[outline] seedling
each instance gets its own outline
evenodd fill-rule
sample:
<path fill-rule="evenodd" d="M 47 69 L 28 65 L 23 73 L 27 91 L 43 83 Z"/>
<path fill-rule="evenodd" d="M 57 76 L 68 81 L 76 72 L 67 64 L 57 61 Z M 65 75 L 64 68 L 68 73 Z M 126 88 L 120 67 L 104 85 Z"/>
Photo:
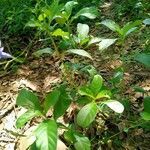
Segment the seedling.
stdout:
<path fill-rule="evenodd" d="M 123 44 L 125 40 L 129 35 L 137 30 L 139 25 L 141 24 L 141 21 L 138 20 L 134 22 L 129 22 L 125 24 L 122 28 L 115 22 L 111 20 L 108 19 L 103 21 L 99 24 L 101 24 L 107 27 L 111 30 L 117 33 L 119 37 L 119 39 L 118 39 L 120 44 Z"/>

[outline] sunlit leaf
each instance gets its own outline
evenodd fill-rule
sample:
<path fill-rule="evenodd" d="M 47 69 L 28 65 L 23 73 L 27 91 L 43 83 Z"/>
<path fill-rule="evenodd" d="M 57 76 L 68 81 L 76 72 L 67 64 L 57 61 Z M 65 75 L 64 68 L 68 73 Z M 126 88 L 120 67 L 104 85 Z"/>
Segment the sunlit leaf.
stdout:
<path fill-rule="evenodd" d="M 102 39 L 100 43 L 96 45 L 100 46 L 99 47 L 99 50 L 103 51 L 103 50 L 108 48 L 110 46 L 115 43 L 117 39 Z"/>
<path fill-rule="evenodd" d="M 102 39 L 97 37 L 92 37 L 89 42 L 88 45 L 95 44 L 95 43 L 99 43 Z"/>
<path fill-rule="evenodd" d="M 55 30 L 52 34 L 52 35 L 57 37 L 58 36 L 59 36 L 63 38 L 69 39 L 69 33 L 62 30 L 62 29 L 59 28 Z"/>
<path fill-rule="evenodd" d="M 122 113 L 124 111 L 124 107 L 119 101 L 113 100 L 109 100 L 105 102 L 104 102 L 107 106 L 117 113 Z"/>
<path fill-rule="evenodd" d="M 43 122 L 39 124 L 38 128 L 36 129 L 34 133 L 36 137 L 36 146 L 38 150 L 56 150 L 57 144 L 57 137 L 58 139 L 57 132 L 57 125 L 55 121 L 51 120 L 47 120 L 43 121 Z"/>
<path fill-rule="evenodd" d="M 42 114 L 38 111 L 30 110 L 26 112 L 17 119 L 16 124 L 17 128 L 19 128 L 23 127 L 25 123 L 32 119 L 34 117 L 39 116 Z"/>
<path fill-rule="evenodd" d="M 85 50 L 79 49 L 70 49 L 65 52 L 70 53 L 71 53 L 79 55 L 84 57 L 88 57 L 88 58 L 92 59 L 91 55 L 87 52 Z"/>
<path fill-rule="evenodd" d="M 77 115 L 77 121 L 78 125 L 84 128 L 90 125 L 94 120 L 97 114 L 97 109 L 98 111 L 96 103 L 92 103 L 94 102 L 90 103 L 86 105 L 81 109 Z"/>
<path fill-rule="evenodd" d="M 97 17 L 98 13 L 97 8 L 93 7 L 87 7 L 82 9 L 73 17 L 74 19 L 80 17 L 78 16 L 82 16 L 86 17 L 90 19 L 95 19 Z"/>
<path fill-rule="evenodd" d="M 68 18 L 69 18 L 72 12 L 73 7 L 79 3 L 74 1 L 70 1 L 66 3 L 64 7 L 65 10 L 67 14 Z"/>
<path fill-rule="evenodd" d="M 109 28 L 110 30 L 115 31 L 119 33 L 121 32 L 121 30 L 118 24 L 111 20 L 108 19 L 101 22 L 101 24 L 102 24 Z"/>
<path fill-rule="evenodd" d="M 103 90 L 101 91 L 97 94 L 96 99 L 105 98 L 110 98 L 111 92 L 108 90 Z"/>
<path fill-rule="evenodd" d="M 89 26 L 87 24 L 83 24 L 79 23 L 78 22 L 77 27 L 78 36 L 81 40 L 87 38 L 89 33 Z"/>

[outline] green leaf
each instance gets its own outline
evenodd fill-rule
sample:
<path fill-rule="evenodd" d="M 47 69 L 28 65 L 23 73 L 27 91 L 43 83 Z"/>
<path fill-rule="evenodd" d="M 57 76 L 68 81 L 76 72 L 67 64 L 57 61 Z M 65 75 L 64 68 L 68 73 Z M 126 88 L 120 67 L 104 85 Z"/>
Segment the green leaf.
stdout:
<path fill-rule="evenodd" d="M 59 5 L 59 0 L 54 0 L 50 6 L 46 5 L 48 6 L 44 8 L 46 9 L 43 9 L 44 13 L 45 13 L 49 20 L 49 24 L 51 24 L 52 21 L 57 18 L 57 17 L 61 12 L 62 9 L 64 5 L 60 4 Z"/>
<path fill-rule="evenodd" d="M 95 43 L 99 43 L 102 39 L 97 37 L 92 37 L 89 42 L 88 45 L 95 44 Z"/>
<path fill-rule="evenodd" d="M 150 18 L 146 18 L 148 19 L 143 20 L 143 23 L 146 25 L 150 25 Z"/>
<path fill-rule="evenodd" d="M 52 34 L 52 35 L 57 37 L 58 36 L 59 36 L 65 39 L 69 39 L 69 33 L 67 32 L 65 32 L 61 29 L 59 28 L 55 30 Z"/>
<path fill-rule="evenodd" d="M 84 50 L 80 49 L 70 49 L 65 52 L 70 53 L 76 54 L 81 56 L 86 57 L 92 60 L 93 59 L 89 53 Z"/>
<path fill-rule="evenodd" d="M 143 119 L 147 121 L 149 121 L 150 119 L 150 113 L 143 111 L 145 112 L 141 112 L 140 114 Z"/>
<path fill-rule="evenodd" d="M 65 10 L 67 14 L 68 18 L 69 18 L 72 12 L 73 7 L 79 3 L 74 1 L 70 1 L 66 3 L 64 7 Z"/>
<path fill-rule="evenodd" d="M 89 26 L 86 24 L 84 24 L 78 23 L 77 26 L 78 37 L 81 41 L 82 40 L 88 37 L 89 31 Z"/>
<path fill-rule="evenodd" d="M 17 119 L 16 123 L 16 127 L 19 128 L 23 127 L 25 123 L 32 119 L 34 117 L 39 116 L 42 114 L 38 111 L 30 110 L 26 112 Z"/>
<path fill-rule="evenodd" d="M 29 21 L 25 26 L 28 27 L 26 26 L 31 27 L 41 27 L 41 23 L 40 22 L 33 19 Z"/>
<path fill-rule="evenodd" d="M 89 87 L 85 86 L 84 86 L 80 88 L 78 92 L 81 96 L 87 96 L 92 98 L 93 100 L 94 98 L 94 97 L 93 93 Z"/>
<path fill-rule="evenodd" d="M 50 107 L 54 106 L 57 102 L 59 100 L 60 92 L 59 90 L 55 90 L 51 92 L 46 96 L 44 103 L 44 112 L 47 113 L 47 111 L 48 111 Z"/>
<path fill-rule="evenodd" d="M 40 105 L 38 97 L 33 93 L 31 91 L 24 89 L 22 89 L 19 93 L 18 97 L 17 98 L 16 104 L 19 106 L 26 107 L 24 108 L 30 109 L 37 110 L 41 111 L 42 109 Z"/>
<path fill-rule="evenodd" d="M 38 18 L 39 21 L 42 21 L 47 17 L 46 14 L 42 13 L 44 14 L 40 14 Z"/>
<path fill-rule="evenodd" d="M 138 20 L 134 22 L 129 22 L 121 29 L 122 33 L 122 34 L 124 37 L 128 35 L 132 32 L 136 30 L 138 28 L 136 27 L 142 23 L 140 22 L 142 21 Z"/>
<path fill-rule="evenodd" d="M 96 103 L 92 103 L 94 102 L 90 103 L 86 105 L 81 109 L 77 115 L 77 124 L 82 127 L 84 128 L 90 125 L 94 120 L 97 114 L 97 109 L 98 111 Z"/>
<path fill-rule="evenodd" d="M 50 48 L 45 48 L 40 50 L 39 50 L 33 53 L 36 57 L 39 57 L 43 55 L 44 54 L 52 54 L 53 52 L 54 51 Z"/>
<path fill-rule="evenodd" d="M 104 104 L 105 104 L 110 108 L 117 113 L 122 113 L 124 111 L 124 107 L 119 101 L 113 100 L 107 100 L 109 101 L 105 101 Z"/>
<path fill-rule="evenodd" d="M 74 146 L 76 150 L 91 150 L 91 145 L 90 141 L 87 137 L 83 137 L 75 136 L 77 141 L 74 145 Z"/>
<path fill-rule="evenodd" d="M 36 137 L 36 146 L 38 150 L 56 150 L 57 144 L 57 138 L 58 140 L 57 131 L 57 125 L 55 121 L 51 120 L 45 120 L 44 122 L 40 123 L 38 127 L 35 131 L 34 133 Z"/>
<path fill-rule="evenodd" d="M 100 46 L 99 47 L 99 50 L 102 51 L 105 49 L 106 49 L 110 46 L 115 43 L 117 39 L 101 39 L 100 43 L 96 45 Z"/>
<path fill-rule="evenodd" d="M 137 55 L 136 55 L 134 59 L 139 62 L 143 64 L 147 67 L 150 68 L 150 54 L 146 53 L 141 53 Z"/>
<path fill-rule="evenodd" d="M 61 89 L 59 99 L 55 105 L 54 108 L 54 118 L 56 119 L 63 115 L 70 105 L 71 103 L 71 99 L 70 94 L 69 96 L 65 89 Z"/>
<path fill-rule="evenodd" d="M 133 89 L 134 87 L 135 92 L 145 93 L 146 92 L 143 88 L 138 86 L 134 86 Z"/>
<path fill-rule="evenodd" d="M 97 17 L 98 13 L 97 8 L 95 7 L 87 7 L 82 9 L 72 18 L 75 19 L 79 17 L 79 16 L 83 16 L 88 18 L 91 19 L 95 19 Z"/>
<path fill-rule="evenodd" d="M 110 99 L 111 92 L 108 90 L 103 90 L 101 91 L 97 94 L 96 99 L 105 98 L 109 98 Z"/>
<path fill-rule="evenodd" d="M 118 24 L 111 20 L 107 19 L 107 20 L 102 21 L 100 24 L 104 25 L 110 29 L 110 30 L 120 33 L 121 31 L 121 30 Z"/>
<path fill-rule="evenodd" d="M 89 87 L 90 87 L 91 90 L 94 94 L 96 96 L 100 90 L 102 86 L 103 82 L 103 78 L 99 75 L 95 75 Z"/>

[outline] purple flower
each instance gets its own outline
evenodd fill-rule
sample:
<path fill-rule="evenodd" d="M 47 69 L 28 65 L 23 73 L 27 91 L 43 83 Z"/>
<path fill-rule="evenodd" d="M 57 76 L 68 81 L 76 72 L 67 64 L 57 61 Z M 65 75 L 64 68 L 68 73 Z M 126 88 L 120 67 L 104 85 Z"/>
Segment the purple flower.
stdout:
<path fill-rule="evenodd" d="M 4 59 L 11 58 L 13 57 L 9 54 L 5 52 L 3 52 L 4 48 L 2 47 L 0 47 L 0 59 Z"/>

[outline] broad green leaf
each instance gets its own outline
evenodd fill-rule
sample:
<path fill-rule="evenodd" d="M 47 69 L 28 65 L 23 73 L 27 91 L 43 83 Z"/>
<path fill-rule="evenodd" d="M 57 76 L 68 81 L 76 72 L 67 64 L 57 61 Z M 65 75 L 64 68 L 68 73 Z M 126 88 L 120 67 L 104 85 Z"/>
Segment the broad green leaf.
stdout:
<path fill-rule="evenodd" d="M 78 37 L 81 41 L 82 40 L 88 37 L 89 31 L 89 26 L 86 24 L 84 24 L 78 23 L 77 26 Z"/>
<path fill-rule="evenodd" d="M 99 50 L 102 51 L 105 49 L 106 49 L 110 46 L 115 43 L 117 39 L 101 39 L 100 43 L 96 45 L 100 46 L 99 47 Z"/>
<path fill-rule="evenodd" d="M 141 54 L 136 55 L 134 59 L 139 62 L 143 64 L 147 67 L 150 68 L 150 54 L 146 53 L 148 54 L 144 53 L 139 53 Z"/>
<path fill-rule="evenodd" d="M 44 112 L 47 113 L 47 112 L 50 108 L 51 107 L 55 105 L 59 99 L 60 93 L 60 91 L 59 90 L 55 90 L 51 92 L 46 96 L 44 103 Z"/>
<path fill-rule="evenodd" d="M 117 113 L 122 113 L 124 111 L 124 107 L 119 101 L 113 100 L 109 100 L 103 103 L 105 104 L 110 108 Z"/>
<path fill-rule="evenodd" d="M 143 111 L 145 112 L 141 112 L 140 114 L 143 119 L 147 121 L 149 121 L 150 119 L 150 113 Z"/>
<path fill-rule="evenodd" d="M 89 42 L 88 45 L 95 44 L 95 43 L 99 43 L 102 39 L 97 37 L 92 37 Z"/>
<path fill-rule="evenodd" d="M 76 102 L 79 106 L 81 105 L 82 106 L 87 104 L 91 102 L 92 102 L 91 98 L 83 96 L 79 98 L 78 99 Z"/>
<path fill-rule="evenodd" d="M 99 75 L 95 75 L 89 87 L 90 87 L 91 90 L 94 94 L 96 96 L 100 90 L 102 86 L 103 82 L 103 78 Z"/>
<path fill-rule="evenodd" d="M 32 119 L 34 117 L 39 116 L 42 114 L 38 111 L 30 110 L 26 112 L 17 119 L 16 123 L 16 127 L 19 128 L 23 127 L 25 123 Z"/>
<path fill-rule="evenodd" d="M 61 38 L 69 39 L 69 33 L 67 32 L 65 32 L 61 29 L 59 28 L 55 30 L 52 34 L 52 35 L 57 37 L 58 36 L 63 37 Z"/>
<path fill-rule="evenodd" d="M 68 18 L 69 18 L 72 12 L 73 7 L 79 3 L 74 1 L 70 1 L 66 3 L 64 7 L 65 10 L 67 14 Z"/>
<path fill-rule="evenodd" d="M 81 56 L 86 57 L 92 60 L 93 59 L 89 53 L 84 50 L 80 49 L 70 49 L 65 52 L 70 53 L 76 54 Z"/>
<path fill-rule="evenodd" d="M 143 23 L 146 25 L 150 25 L 150 18 L 146 18 L 148 19 L 143 20 Z"/>
<path fill-rule="evenodd" d="M 92 98 L 93 100 L 94 98 L 94 97 L 93 93 L 89 87 L 85 86 L 84 86 L 80 88 L 78 92 L 81 96 L 87 96 Z"/>
<path fill-rule="evenodd" d="M 87 137 L 83 137 L 75 136 L 77 141 L 74 145 L 74 146 L 76 150 L 91 150 L 91 145 L 90 141 Z"/>
<path fill-rule="evenodd" d="M 45 120 L 44 122 L 40 123 L 38 127 L 37 128 L 34 133 L 36 137 L 36 146 L 38 150 L 56 150 L 57 144 L 57 138 L 58 140 L 57 131 L 57 125 L 55 121 L 51 120 Z"/>
<path fill-rule="evenodd" d="M 111 92 L 108 90 L 103 90 L 101 91 L 97 94 L 96 99 L 105 98 L 109 98 L 110 99 Z"/>
<path fill-rule="evenodd" d="M 107 20 L 102 21 L 100 24 L 104 25 L 110 29 L 111 30 L 116 32 L 121 33 L 121 30 L 118 24 L 111 20 L 107 19 Z"/>
<path fill-rule="evenodd" d="M 58 3 L 60 2 L 58 0 L 54 0 L 50 6 L 46 5 L 48 6 L 44 9 L 43 10 L 46 15 L 47 16 L 49 20 L 49 24 L 51 24 L 52 21 L 56 18 L 57 18 L 57 17 L 61 12 L 62 9 L 64 5 Z"/>
<path fill-rule="evenodd" d="M 86 105 L 81 109 L 77 115 L 77 124 L 82 127 L 84 128 L 89 126 L 94 120 L 97 114 L 97 109 L 98 111 L 96 103 L 92 103 L 94 102 L 90 103 Z"/>
<path fill-rule="evenodd" d="M 54 118 L 56 119 L 63 115 L 70 105 L 71 103 L 71 98 L 69 94 L 68 96 L 68 93 L 64 90 L 66 89 L 63 89 L 59 92 L 61 92 L 59 98 L 59 99 L 55 105 L 54 108 Z"/>
<path fill-rule="evenodd" d="M 137 29 L 137 25 L 138 27 L 141 23 L 142 22 L 138 20 L 134 22 L 128 22 L 121 30 L 121 32 L 124 37 L 128 35 L 132 32 L 136 30 Z"/>
<path fill-rule="evenodd" d="M 79 16 L 83 16 L 88 18 L 91 19 L 95 19 L 97 17 L 98 13 L 97 8 L 95 7 L 87 7 L 82 9 L 72 18 L 75 19 L 79 17 Z"/>
<path fill-rule="evenodd" d="M 17 98 L 16 104 L 19 106 L 26 107 L 24 108 L 30 109 L 37 110 L 41 111 L 42 109 L 40 105 L 39 99 L 38 98 L 35 94 L 28 90 L 24 89 L 22 89 L 19 93 L 18 97 Z"/>
<path fill-rule="evenodd" d="M 39 50 L 33 53 L 36 57 L 39 57 L 43 55 L 44 54 L 52 54 L 53 52 L 54 51 L 50 48 L 45 48 L 40 50 Z"/>

